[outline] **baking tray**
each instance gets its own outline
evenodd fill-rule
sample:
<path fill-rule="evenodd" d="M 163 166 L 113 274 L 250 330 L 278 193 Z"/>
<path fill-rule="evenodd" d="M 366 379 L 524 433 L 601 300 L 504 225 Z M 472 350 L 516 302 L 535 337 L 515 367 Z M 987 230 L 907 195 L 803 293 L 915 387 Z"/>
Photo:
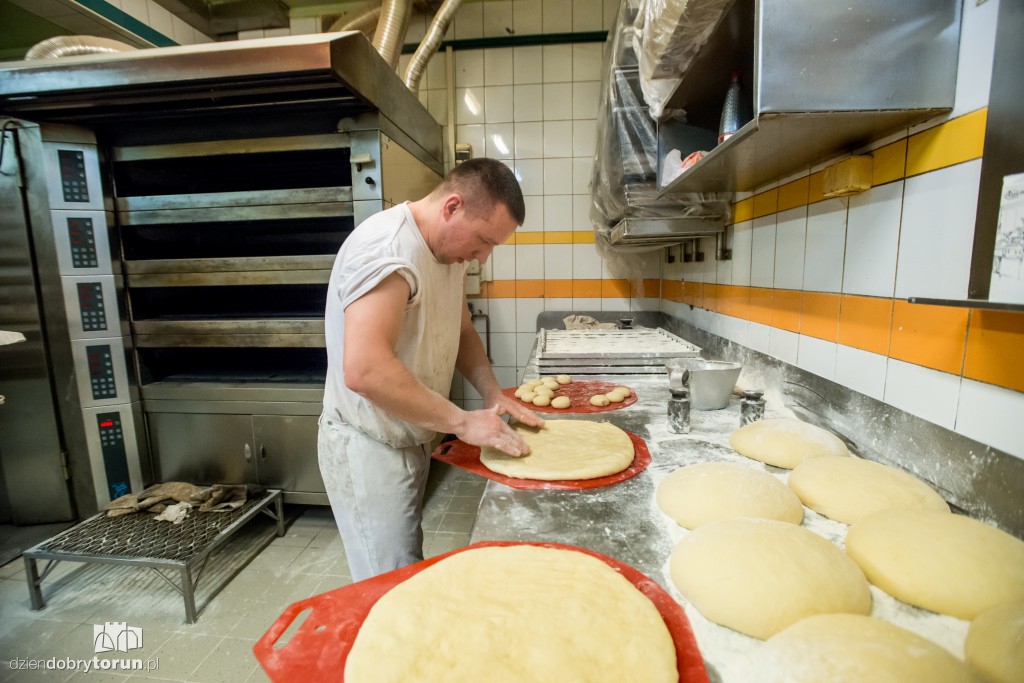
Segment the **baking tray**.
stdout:
<path fill-rule="evenodd" d="M 631 360 L 631 364 L 647 364 L 673 358 L 700 356 L 700 348 L 661 328 L 635 328 L 629 329 L 560 330 L 543 329 L 538 332 L 537 357 L 539 361 L 557 360 L 564 361 L 572 360 L 577 362 L 597 359 L 615 361 Z"/>
<path fill-rule="evenodd" d="M 525 490 L 587 490 L 616 484 L 629 479 L 646 469 L 651 461 L 651 455 L 645 441 L 637 435 L 626 432 L 634 446 L 634 459 L 628 468 L 616 474 L 585 480 L 564 480 L 544 481 L 509 477 L 492 471 L 484 466 L 480 459 L 481 447 L 470 445 L 458 439 L 446 442 L 438 446 L 432 454 L 433 458 L 516 489 Z"/>
<path fill-rule="evenodd" d="M 499 546 L 528 545 L 581 552 L 599 559 L 620 573 L 653 603 L 661 615 L 674 642 L 680 683 L 708 683 L 708 676 L 692 630 L 681 606 L 660 586 L 641 572 L 615 559 L 579 547 L 550 543 L 481 542 L 369 579 L 292 604 L 280 616 L 254 646 L 254 654 L 268 676 L 276 683 L 305 683 L 329 680 L 343 681 L 346 661 L 357 634 L 373 605 L 392 588 L 423 570 L 450 556 L 471 549 Z M 285 643 L 278 645 L 278 641 L 300 614 L 308 610 L 306 618 Z"/>
<path fill-rule="evenodd" d="M 573 403 L 568 409 L 560 409 L 549 406 L 536 406 L 523 402 L 515 396 L 516 387 L 503 389 L 502 393 L 506 396 L 535 412 L 557 414 L 582 414 L 606 412 L 627 407 L 637 402 L 638 396 L 634 389 L 631 396 L 618 403 L 612 403 L 603 407 L 591 405 L 589 399 L 596 394 L 604 394 L 619 386 L 628 386 L 628 384 L 588 380 L 575 380 L 569 384 L 561 386 L 554 392 L 554 396 L 568 396 Z"/>

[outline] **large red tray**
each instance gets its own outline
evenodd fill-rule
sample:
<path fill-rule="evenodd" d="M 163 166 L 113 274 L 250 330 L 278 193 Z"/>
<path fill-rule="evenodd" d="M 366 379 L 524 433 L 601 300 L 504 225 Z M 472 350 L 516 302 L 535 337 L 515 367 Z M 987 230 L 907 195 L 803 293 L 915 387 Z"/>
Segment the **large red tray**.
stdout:
<path fill-rule="evenodd" d="M 452 555 L 469 549 L 493 546 L 529 545 L 583 552 L 604 562 L 620 573 L 653 602 L 661 615 L 674 641 L 680 683 L 708 683 L 708 677 L 693 632 L 681 606 L 656 583 L 639 571 L 614 559 L 580 547 L 551 543 L 482 542 L 292 604 L 279 617 L 253 648 L 256 657 L 269 677 L 277 683 L 307 683 L 326 680 L 343 681 L 346 661 L 357 634 L 373 605 L 390 589 L 426 568 Z M 309 613 L 288 642 L 279 647 L 274 645 L 297 617 L 306 609 Z"/>
<path fill-rule="evenodd" d="M 567 409 L 553 408 L 549 406 L 536 406 L 524 403 L 514 395 L 518 387 L 507 388 L 502 390 L 503 394 L 533 411 L 545 413 L 595 413 L 611 411 L 626 407 L 635 403 L 638 399 L 635 389 L 630 397 L 626 398 L 620 403 L 611 403 L 603 408 L 589 404 L 590 398 L 596 394 L 604 394 L 619 386 L 627 386 L 620 383 L 614 383 L 602 381 L 576 380 L 569 384 L 562 385 L 554 392 L 554 396 L 568 396 L 573 404 Z"/>
<path fill-rule="evenodd" d="M 481 448 L 458 440 L 448 441 L 438 446 L 432 454 L 433 458 L 517 489 L 526 490 L 581 490 L 597 488 L 614 484 L 627 480 L 646 469 L 651 461 L 651 456 L 645 441 L 637 435 L 626 432 L 634 446 L 634 459 L 628 468 L 616 474 L 585 480 L 566 480 L 544 481 L 509 477 L 492 471 L 482 464 L 480 458 Z"/>

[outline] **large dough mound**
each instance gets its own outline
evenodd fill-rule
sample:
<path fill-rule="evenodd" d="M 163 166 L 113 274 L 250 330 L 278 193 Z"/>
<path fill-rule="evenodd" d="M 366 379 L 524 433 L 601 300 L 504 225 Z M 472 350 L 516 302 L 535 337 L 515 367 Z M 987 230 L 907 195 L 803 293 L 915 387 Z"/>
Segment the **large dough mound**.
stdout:
<path fill-rule="evenodd" d="M 634 447 L 627 433 L 610 423 L 579 420 L 548 420 L 542 428 L 538 429 L 518 424 L 513 427 L 532 449 L 526 457 L 511 457 L 494 448 L 486 447 L 481 450 L 481 463 L 494 472 L 516 478 L 540 480 L 584 480 L 615 474 L 629 467 L 634 457 Z"/>
<path fill-rule="evenodd" d="M 865 517 L 850 526 L 846 540 L 846 551 L 859 565 L 872 583 L 899 600 L 933 611 L 969 620 L 991 607 L 1024 598 L 1024 542 L 1006 533 L 971 518 L 941 512 L 921 510 L 885 510 Z"/>
<path fill-rule="evenodd" d="M 1019 683 L 1024 677 L 1024 600 L 990 609 L 981 614 L 970 624 L 964 647 L 965 659 L 970 667 L 987 683 Z"/>
<path fill-rule="evenodd" d="M 965 665 L 941 647 L 914 633 L 884 621 L 865 616 L 845 614 L 830 614 L 808 617 L 771 638 L 754 653 L 743 681 L 750 683 L 904 683 L 914 682 L 945 683 L 973 683 L 970 673 Z"/>
<path fill-rule="evenodd" d="M 807 460 L 797 466 L 789 476 L 788 484 L 805 505 L 828 518 L 849 524 L 871 513 L 887 509 L 926 509 L 949 512 L 948 506 L 941 496 L 922 481 L 903 471 L 880 463 L 854 458 L 816 458 Z"/>
<path fill-rule="evenodd" d="M 674 642 L 655 605 L 625 578 L 599 559 L 579 552 L 531 546 L 475 548 L 449 557 L 393 588 L 374 605 L 356 637 L 344 671 L 347 683 L 520 683 L 582 681 L 665 683 L 678 681 Z"/>
<path fill-rule="evenodd" d="M 794 419 L 783 418 L 760 420 L 740 428 L 730 436 L 729 442 L 733 449 L 745 456 L 775 466 L 792 469 L 807 459 L 828 456 L 848 456 L 849 452 L 844 443 L 832 433 L 810 424 Z"/>
<path fill-rule="evenodd" d="M 684 528 L 693 529 L 710 522 L 737 517 L 753 517 L 779 520 L 799 525 L 803 518 L 803 507 L 795 494 L 785 484 L 766 472 L 734 464 L 715 462 L 708 462 L 682 468 L 672 473 L 659 484 L 656 495 L 658 506 Z"/>
<path fill-rule="evenodd" d="M 788 523 L 771 520 L 745 518 L 713 522 L 694 530 L 678 543 L 670 559 L 670 576 L 678 589 L 709 620 L 763 640 L 810 615 L 835 612 L 869 614 L 872 603 L 869 588 L 862 572 L 837 546 L 810 531 Z"/>

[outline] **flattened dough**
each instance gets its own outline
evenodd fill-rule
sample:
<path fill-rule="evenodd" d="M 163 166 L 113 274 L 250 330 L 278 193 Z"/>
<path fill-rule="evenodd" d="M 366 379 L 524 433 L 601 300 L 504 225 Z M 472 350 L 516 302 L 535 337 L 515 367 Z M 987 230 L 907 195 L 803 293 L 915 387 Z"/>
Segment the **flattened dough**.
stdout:
<path fill-rule="evenodd" d="M 347 683 L 563 683 L 567 681 L 606 681 L 645 683 L 673 683 L 678 680 L 674 643 L 655 605 L 620 574 L 600 560 L 580 552 L 531 546 L 475 548 L 449 557 L 393 588 L 374 605 L 357 635 L 344 670 Z"/>
<path fill-rule="evenodd" d="M 964 516 L 925 510 L 884 510 L 862 518 L 850 526 L 846 540 L 846 551 L 858 564 L 872 583 L 899 600 L 936 612 L 970 620 L 989 608 L 1024 598 L 1024 542 L 982 522 Z"/>
<path fill-rule="evenodd" d="M 868 585 L 862 572 L 839 548 L 824 538 L 796 525 L 772 520 L 741 518 L 709 523 L 691 532 L 678 543 L 670 557 L 670 575 L 677 588 L 703 615 L 712 621 L 757 638 L 765 639 L 808 616 L 827 613 L 870 614 L 872 602 Z"/>
<path fill-rule="evenodd" d="M 540 430 L 518 424 L 513 427 L 531 448 L 530 454 L 523 457 L 510 457 L 494 448 L 486 447 L 481 450 L 481 462 L 490 470 L 510 477 L 548 481 L 590 479 L 618 473 L 628 468 L 634 459 L 634 447 L 627 433 L 610 423 L 579 420 L 548 420 Z"/>
<path fill-rule="evenodd" d="M 970 667 L 987 683 L 1019 683 L 1024 675 L 1024 601 L 1018 601 L 988 610 L 979 615 L 969 627 L 964 648 L 965 659 Z"/>
<path fill-rule="evenodd" d="M 659 484 L 656 494 L 656 501 L 661 509 L 683 527 L 693 529 L 712 521 L 740 517 L 753 517 L 771 519 L 799 525 L 803 518 L 803 507 L 796 495 L 787 486 L 767 472 L 729 463 L 707 462 L 682 468 L 672 473 Z"/>
<path fill-rule="evenodd" d="M 943 648 L 917 634 L 884 621 L 865 616 L 845 614 L 828 614 L 808 617 L 774 636 L 753 653 L 745 676 L 741 680 L 751 683 L 904 683 L 912 682 L 949 683 L 973 683 L 966 666 Z"/>
<path fill-rule="evenodd" d="M 854 458 L 815 458 L 806 460 L 797 466 L 789 476 L 788 484 L 805 505 L 828 518 L 849 524 L 871 513 L 887 509 L 925 509 L 949 512 L 948 506 L 939 494 L 922 481 L 903 471 L 880 463 Z"/>
<path fill-rule="evenodd" d="M 807 459 L 828 456 L 848 456 L 849 452 L 844 443 L 832 433 L 810 424 L 790 418 L 760 420 L 740 428 L 730 436 L 729 442 L 733 449 L 745 456 L 774 466 L 792 469 Z"/>

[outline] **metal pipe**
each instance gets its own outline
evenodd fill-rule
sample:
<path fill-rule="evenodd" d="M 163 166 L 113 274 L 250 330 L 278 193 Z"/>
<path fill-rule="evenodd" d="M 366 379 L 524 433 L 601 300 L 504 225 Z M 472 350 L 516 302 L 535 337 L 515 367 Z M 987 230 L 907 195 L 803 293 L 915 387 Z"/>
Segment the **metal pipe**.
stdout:
<path fill-rule="evenodd" d="M 32 46 L 25 55 L 25 60 L 49 59 L 103 53 L 114 53 L 138 49 L 123 42 L 100 37 L 81 35 L 79 36 L 58 36 L 44 40 Z"/>
<path fill-rule="evenodd" d="M 343 31 L 359 31 L 368 36 L 372 36 L 381 13 L 381 7 L 378 3 L 376 6 L 359 14 L 354 17 L 342 17 L 337 20 L 329 27 L 328 32 Z"/>
<path fill-rule="evenodd" d="M 373 45 L 388 64 L 394 69 L 397 65 L 407 28 L 412 6 L 411 0 L 384 0 L 374 35 Z"/>
<path fill-rule="evenodd" d="M 412 57 L 404 78 L 406 86 L 414 93 L 418 93 L 419 83 L 427 64 L 438 48 L 445 34 L 450 23 L 461 4 L 461 0 L 444 0 L 427 30 L 425 36 Z"/>

